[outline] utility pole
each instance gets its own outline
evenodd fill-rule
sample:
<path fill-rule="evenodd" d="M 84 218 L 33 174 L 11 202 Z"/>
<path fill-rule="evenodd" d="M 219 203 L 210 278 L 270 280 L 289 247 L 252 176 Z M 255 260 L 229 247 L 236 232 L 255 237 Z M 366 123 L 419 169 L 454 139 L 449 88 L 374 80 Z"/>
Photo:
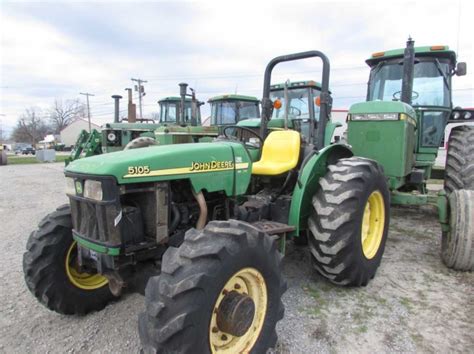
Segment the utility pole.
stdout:
<path fill-rule="evenodd" d="M 131 78 L 132 81 L 137 82 L 137 85 L 135 85 L 135 91 L 139 92 L 138 93 L 139 103 L 139 109 L 140 119 L 144 118 L 143 117 L 142 112 L 142 97 L 146 94 L 143 87 L 142 83 L 147 83 L 147 81 L 146 80 Z"/>
<path fill-rule="evenodd" d="M 89 100 L 89 96 L 95 96 L 94 94 L 88 93 L 80 93 L 80 95 L 85 95 L 86 97 L 87 105 L 88 117 L 89 133 L 91 133 L 91 122 L 90 109 Z"/>

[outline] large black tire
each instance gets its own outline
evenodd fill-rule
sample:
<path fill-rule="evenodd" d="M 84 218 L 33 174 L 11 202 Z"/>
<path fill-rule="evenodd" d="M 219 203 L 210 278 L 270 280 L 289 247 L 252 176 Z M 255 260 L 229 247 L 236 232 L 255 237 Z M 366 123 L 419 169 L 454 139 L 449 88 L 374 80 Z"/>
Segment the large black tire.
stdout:
<path fill-rule="evenodd" d="M 365 286 L 375 275 L 376 271 L 380 264 L 384 250 L 388 232 L 389 221 L 390 195 L 382 167 L 374 161 L 357 157 L 340 159 L 337 164 L 329 166 L 329 170 L 319 182 L 319 188 L 312 200 L 313 207 L 308 220 L 309 236 L 309 244 L 314 267 L 320 274 L 334 283 L 342 285 L 355 286 Z M 378 211 L 383 210 L 384 218 L 374 219 L 379 231 L 377 241 L 371 249 L 371 253 L 367 258 L 362 245 L 362 228 L 364 213 L 370 196 L 376 196 L 378 201 Z M 378 216 L 374 205 L 373 216 Z"/>
<path fill-rule="evenodd" d="M 448 147 L 446 160 L 444 188 L 448 194 L 452 193 L 454 190 L 465 189 L 474 190 L 474 126 L 463 125 L 454 127 L 451 131 L 448 142 Z"/>
<path fill-rule="evenodd" d="M 125 147 L 124 150 L 142 148 L 157 145 L 158 143 L 156 140 L 150 137 L 138 137 L 129 142 Z"/>
<path fill-rule="evenodd" d="M 474 271 L 474 191 L 470 190 L 455 190 L 449 195 L 450 223 L 450 231 L 442 233 L 441 252 L 442 258 L 447 267 L 457 270 L 464 271 Z"/>
<path fill-rule="evenodd" d="M 107 284 L 94 290 L 85 290 L 76 286 L 71 282 L 66 270 L 66 260 L 68 252 L 75 242 L 72 237 L 72 228 L 71 213 L 69 205 L 63 205 L 54 212 L 46 216 L 39 224 L 39 228 L 30 235 L 23 258 L 23 265 L 24 275 L 27 287 L 40 302 L 48 308 L 62 314 L 83 314 L 103 309 L 114 297 L 110 292 Z"/>
<path fill-rule="evenodd" d="M 227 282 L 238 272 L 247 268 L 252 268 L 260 272 L 266 285 L 268 301 L 261 331 L 253 337 L 255 341 L 254 345 L 238 352 L 266 353 L 267 349 L 275 346 L 277 339 L 275 328 L 277 322 L 283 317 L 284 309 L 281 298 L 286 288 L 282 275 L 281 256 L 277 249 L 276 241 L 243 221 L 212 221 L 201 231 L 192 229 L 187 232 L 183 244 L 178 248 L 170 247 L 165 253 L 162 260 L 162 274 L 150 279 L 146 289 L 146 312 L 139 315 L 139 332 L 144 353 L 212 353 L 210 341 L 210 327 L 215 305 Z"/>

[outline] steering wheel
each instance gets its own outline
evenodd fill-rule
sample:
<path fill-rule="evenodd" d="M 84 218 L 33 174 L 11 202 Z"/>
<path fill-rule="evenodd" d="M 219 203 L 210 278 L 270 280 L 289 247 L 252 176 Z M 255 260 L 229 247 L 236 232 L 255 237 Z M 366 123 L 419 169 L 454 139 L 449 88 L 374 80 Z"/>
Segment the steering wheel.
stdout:
<path fill-rule="evenodd" d="M 393 93 L 393 100 L 400 101 L 401 97 L 401 91 L 397 91 Z M 411 99 L 414 100 L 418 98 L 419 97 L 419 93 L 415 91 L 412 91 L 412 95 Z"/>
<path fill-rule="evenodd" d="M 227 126 L 222 130 L 223 134 L 227 139 L 234 140 L 239 140 L 234 136 L 230 136 L 226 133 L 230 129 L 236 129 L 250 133 L 252 135 L 257 138 L 260 142 L 260 149 L 262 148 L 263 144 L 263 140 L 258 133 L 251 129 L 246 127 L 231 125 L 232 126 Z M 247 147 L 255 148 L 255 146 L 250 144 L 245 143 L 242 138 L 242 134 L 240 134 L 240 140 L 244 145 L 247 149 Z"/>

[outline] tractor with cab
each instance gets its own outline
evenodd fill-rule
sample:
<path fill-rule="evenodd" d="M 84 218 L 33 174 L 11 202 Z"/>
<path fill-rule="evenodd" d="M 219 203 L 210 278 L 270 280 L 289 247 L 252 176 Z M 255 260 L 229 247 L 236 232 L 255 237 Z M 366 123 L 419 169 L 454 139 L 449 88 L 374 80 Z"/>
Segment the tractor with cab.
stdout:
<path fill-rule="evenodd" d="M 452 98 L 452 76 L 466 74 L 466 63 L 457 62 L 456 53 L 445 46 L 414 47 L 414 41 L 409 39 L 405 48 L 374 53 L 366 62 L 371 67 L 366 102 L 357 103 L 349 107 L 347 137 L 355 155 L 376 160 L 384 169 L 389 185 L 392 205 L 432 205 L 437 208 L 442 231 L 441 250 L 442 259 L 448 267 L 458 270 L 474 270 L 474 126 L 468 124 L 474 122 L 473 110 L 453 109 Z M 440 146 L 444 137 L 446 126 L 450 123 L 456 123 L 449 136 L 444 178 L 444 187 L 437 195 L 429 192 L 427 187 Z"/>
<path fill-rule="evenodd" d="M 213 97 L 208 100 L 211 107 L 210 125 L 215 126 L 224 126 L 237 124 L 239 121 L 251 118 L 260 118 L 260 107 L 259 109 L 260 102 L 256 97 L 236 94 L 227 94 Z"/>
<path fill-rule="evenodd" d="M 231 134 L 226 131 L 212 142 L 152 146 L 115 152 L 73 161 L 65 170 L 68 203 L 47 216 L 29 238 L 23 260 L 26 284 L 37 300 L 50 309 L 63 314 L 83 314 L 103 308 L 128 288 L 132 289 L 141 277 L 146 282 L 144 311 L 139 315 L 138 330 L 144 352 L 217 353 L 263 353 L 277 343 L 276 324 L 284 315 L 282 298 L 286 285 L 282 272 L 282 260 L 288 240 L 307 241 L 314 270 L 333 283 L 348 286 L 364 286 L 374 277 L 383 255 L 389 224 L 390 193 L 382 167 L 374 160 L 354 156 L 350 146 L 330 143 L 326 136 L 332 103 L 329 87 L 330 62 L 324 53 L 315 50 L 276 57 L 268 63 L 264 75 L 262 113 L 258 130 L 238 125 L 225 127 L 241 134 Z M 278 63 L 318 57 L 322 63 L 322 77 L 319 91 L 313 90 L 314 84 L 271 86 L 272 71 Z"/>

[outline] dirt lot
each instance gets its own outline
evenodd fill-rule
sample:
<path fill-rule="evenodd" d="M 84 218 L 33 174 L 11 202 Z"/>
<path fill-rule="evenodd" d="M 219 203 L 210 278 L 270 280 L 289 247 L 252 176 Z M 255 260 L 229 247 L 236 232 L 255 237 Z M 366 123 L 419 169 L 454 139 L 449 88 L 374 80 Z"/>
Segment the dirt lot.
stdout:
<path fill-rule="evenodd" d="M 374 280 L 366 288 L 352 289 L 336 287 L 315 275 L 310 268 L 308 251 L 303 248 L 290 247 L 285 262 L 285 275 L 290 286 L 284 298 L 286 309 L 285 319 L 278 325 L 280 342 L 277 351 L 284 353 L 347 352 L 474 352 L 474 273 L 457 273 L 444 268 L 439 257 L 439 228 L 434 211 L 428 208 L 418 209 L 399 208 L 393 210 L 389 238 L 382 264 Z M 139 342 L 136 326 L 136 315 L 143 307 L 143 298 L 137 294 L 127 295 L 101 312 L 82 317 L 66 317 L 49 311 L 35 300 L 24 285 L 21 262 L 27 238 L 43 216 L 67 200 L 63 193 L 62 164 L 43 164 L 39 165 L 0 166 L 0 243 L 0 352 L 9 353 L 42 352 L 138 352 Z"/>

